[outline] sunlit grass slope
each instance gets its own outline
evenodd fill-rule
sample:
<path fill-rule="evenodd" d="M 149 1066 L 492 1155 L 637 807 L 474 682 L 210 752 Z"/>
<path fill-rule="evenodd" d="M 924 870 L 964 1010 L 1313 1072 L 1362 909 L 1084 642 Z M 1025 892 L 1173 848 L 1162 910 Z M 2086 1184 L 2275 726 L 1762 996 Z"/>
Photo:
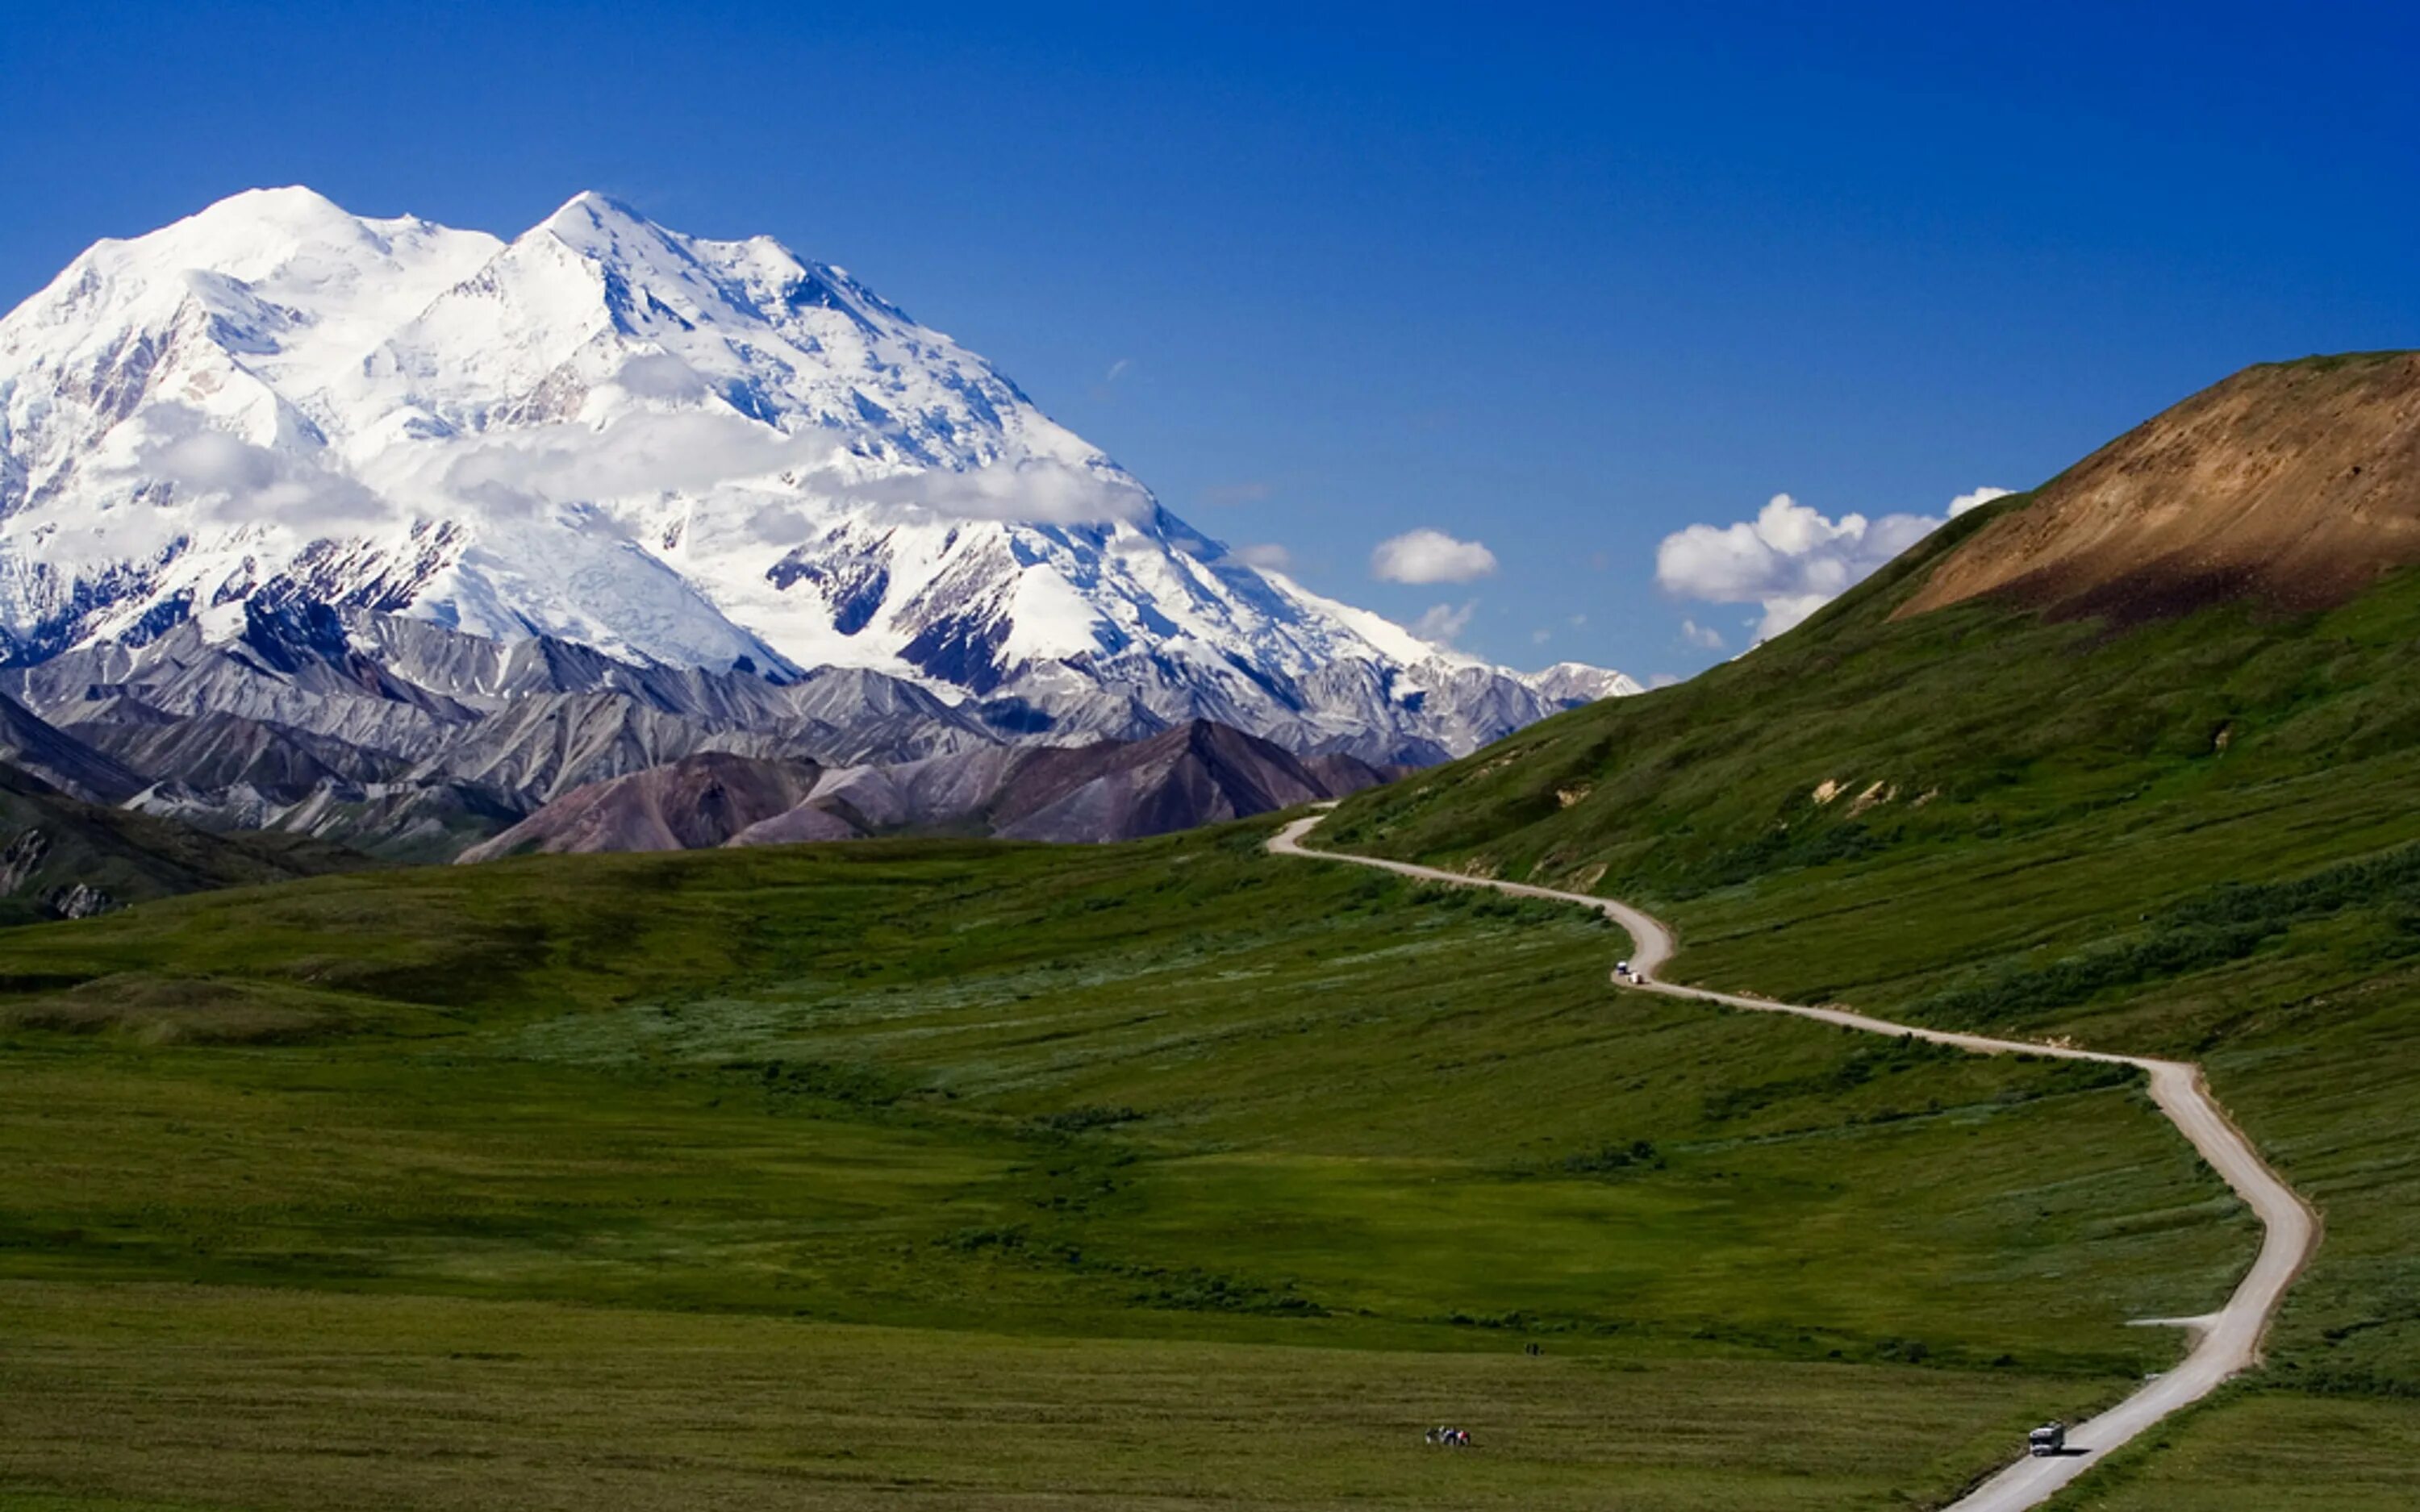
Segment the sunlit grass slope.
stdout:
<path fill-rule="evenodd" d="M 2390 1415 L 2420 1392 L 2420 690 L 2410 671 L 2420 643 L 2420 575 L 2403 571 L 2336 610 L 2289 616 L 2233 606 L 2117 632 L 2095 622 L 2054 624 L 1979 603 L 1895 621 L 1889 612 L 1989 510 L 1968 517 L 1793 634 L 1681 687 L 1566 715 L 1465 762 L 1349 803 L 1333 822 L 1333 843 L 1623 894 L 1670 916 L 1683 938 L 1676 976 L 1804 999 L 1836 998 L 1896 1015 L 2202 1059 L 2220 1095 L 2288 1175 L 2326 1210 L 2327 1242 L 2280 1322 L 2263 1388 L 2372 1398 Z M 2285 1422 L 2308 1419 L 2242 1395 L 2201 1421 Z"/>

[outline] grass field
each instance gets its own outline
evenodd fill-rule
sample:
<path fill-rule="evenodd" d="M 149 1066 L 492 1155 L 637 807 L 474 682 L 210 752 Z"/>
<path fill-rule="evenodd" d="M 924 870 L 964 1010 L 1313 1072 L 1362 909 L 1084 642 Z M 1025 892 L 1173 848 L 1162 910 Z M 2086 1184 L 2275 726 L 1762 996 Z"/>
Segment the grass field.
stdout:
<path fill-rule="evenodd" d="M 2051 1504 L 2051 1512 L 2163 1512 L 2184 1506 L 2198 1512 L 2269 1512 L 2277 1508 L 2326 1508 L 2342 1512 L 2398 1512 L 2412 1505 L 2413 1466 L 2420 1463 L 2420 1403 L 2381 1397 L 2319 1396 L 2283 1390 L 2237 1390 L 2180 1419 Z"/>
<path fill-rule="evenodd" d="M 74 1489 L 17 1494 L 12 1505 L 535 1507 L 540 1508 L 1458 1505 L 1668 1508 L 1898 1506 L 2005 1446 L 2011 1383 L 1993 1376 L 1895 1366 L 1616 1360 L 1602 1356 L 1026 1337 L 525 1304 L 224 1288 L 0 1285 L 1 1390 L 11 1404 L 7 1470 L 14 1484 Z M 1468 1454 L 1427 1450 L 1419 1425 L 1473 1421 L 1481 1444 Z"/>
<path fill-rule="evenodd" d="M 168 901 L 105 918 L 0 935 L 0 1138 L 14 1169 L 0 1196 L 0 1397 L 12 1403 L 0 1495 L 47 1505 L 319 1505 L 369 1486 L 379 1505 L 714 1504 L 1928 1506 L 2002 1458 L 2031 1419 L 2083 1412 L 2175 1355 L 2175 1339 L 2125 1322 L 2213 1305 L 2249 1253 L 2245 1223 L 2126 1079 L 2095 1068 L 1997 1060 L 1610 992 L 1620 935 L 1581 913 L 1264 856 L 1252 825 L 1133 846 L 1077 850 L 923 842 L 526 862 L 356 876 Z M 1470 1456 L 1431 1454 L 1418 1434 L 1438 1420 L 1473 1428 Z"/>

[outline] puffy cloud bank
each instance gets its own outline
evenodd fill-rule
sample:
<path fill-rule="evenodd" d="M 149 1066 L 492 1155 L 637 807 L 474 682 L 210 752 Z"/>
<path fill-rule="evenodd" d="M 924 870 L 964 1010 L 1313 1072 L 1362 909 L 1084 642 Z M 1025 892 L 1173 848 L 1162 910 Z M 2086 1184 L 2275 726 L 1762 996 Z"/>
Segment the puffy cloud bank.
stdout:
<path fill-rule="evenodd" d="M 730 482 L 821 465 L 839 450 L 834 439 L 818 431 L 791 436 L 738 416 L 692 411 L 641 411 L 624 416 L 600 428 L 565 422 L 431 444 L 425 457 L 405 453 L 405 460 L 433 471 L 438 494 L 499 509 L 529 511 L 542 505 L 593 501 L 668 491 L 703 492 Z"/>
<path fill-rule="evenodd" d="M 1146 521 L 1156 507 L 1147 490 L 1117 471 L 1022 456 L 963 471 L 937 469 L 866 479 L 845 468 L 840 440 L 820 428 L 791 434 L 737 415 L 689 409 L 632 411 L 600 427 L 567 422 L 407 443 L 377 456 L 355 478 L 318 455 L 260 447 L 213 427 L 206 415 L 167 404 L 150 415 L 134 461 L 134 478 L 164 481 L 203 501 L 211 517 L 237 523 L 265 522 L 307 534 L 342 535 L 473 506 L 504 517 L 529 517 L 550 508 L 676 492 L 702 496 L 725 487 L 752 486 L 769 498 L 751 517 L 751 527 L 770 543 L 793 544 L 806 532 L 801 511 L 813 498 L 836 499 L 953 518 L 1072 526 Z M 674 393 L 694 377 L 675 359 L 640 358 L 624 366 L 621 381 L 635 392 Z"/>
<path fill-rule="evenodd" d="M 1495 555 L 1482 543 L 1460 540 L 1435 529 L 1419 528 L 1381 542 L 1372 554 L 1370 571 L 1377 580 L 1412 584 L 1459 583 L 1493 575 L 1498 566 Z"/>
<path fill-rule="evenodd" d="M 693 411 L 639 411 L 599 428 L 563 424 L 477 439 L 447 459 L 442 479 L 445 492 L 493 505 L 522 501 L 566 502 L 620 498 L 666 491 L 703 493 L 728 485 L 783 476 L 809 493 L 957 518 L 1082 526 L 1147 518 L 1155 506 L 1147 491 L 1123 474 L 1040 458 L 1010 458 L 962 472 L 938 469 L 867 479 L 851 478 L 830 467 L 841 448 L 835 436 L 816 429 L 791 435 L 737 416 Z M 786 525 L 779 509 L 756 521 L 760 533 L 776 540 Z"/>
<path fill-rule="evenodd" d="M 1151 496 L 1138 484 L 1121 474 L 1035 457 L 998 462 L 966 471 L 933 471 L 902 474 L 848 485 L 835 490 L 852 500 L 920 510 L 948 517 L 1075 526 L 1147 520 L 1155 507 Z"/>
<path fill-rule="evenodd" d="M 2008 495 L 2010 490 L 1984 487 L 1953 499 L 1945 517 L 1896 514 L 1874 518 L 1852 512 L 1835 520 L 1782 493 L 1775 496 L 1753 519 L 1722 526 L 1697 523 L 1666 537 L 1657 550 L 1656 581 L 1664 591 L 1677 597 L 1724 604 L 1756 604 L 1763 611 L 1755 632 L 1760 640 L 1781 635 L 1956 515 Z"/>
<path fill-rule="evenodd" d="M 307 532 L 372 527 L 391 522 L 395 512 L 373 493 L 351 479 L 306 460 L 256 445 L 216 429 L 194 428 L 149 441 L 139 453 L 139 467 L 151 478 L 168 481 L 179 491 L 201 496 L 209 517 L 237 524 L 262 518 Z"/>

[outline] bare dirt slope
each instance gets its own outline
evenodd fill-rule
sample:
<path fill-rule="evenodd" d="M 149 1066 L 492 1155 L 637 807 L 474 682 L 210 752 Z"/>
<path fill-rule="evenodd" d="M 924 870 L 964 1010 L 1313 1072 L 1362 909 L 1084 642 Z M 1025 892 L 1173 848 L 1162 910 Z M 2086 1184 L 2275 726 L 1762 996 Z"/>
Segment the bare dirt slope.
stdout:
<path fill-rule="evenodd" d="M 2179 404 L 2113 441 L 2040 488 L 2030 501 L 1988 524 L 1943 562 L 1895 618 L 1989 595 L 2065 616 L 2102 615 L 2122 624 L 2243 597 L 2290 610 L 2328 607 L 2353 598 L 2387 569 L 2420 563 L 2420 351 L 2328 357 L 2251 367 Z"/>

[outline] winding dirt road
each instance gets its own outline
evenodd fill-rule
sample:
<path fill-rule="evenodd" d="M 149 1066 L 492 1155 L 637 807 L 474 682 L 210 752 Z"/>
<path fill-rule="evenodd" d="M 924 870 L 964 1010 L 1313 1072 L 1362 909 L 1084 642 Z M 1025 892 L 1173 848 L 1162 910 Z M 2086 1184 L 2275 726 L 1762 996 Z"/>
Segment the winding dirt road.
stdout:
<path fill-rule="evenodd" d="M 1323 816 L 1316 814 L 1290 823 L 1267 843 L 1272 853 L 1376 868 L 1416 878 L 1578 904 L 1605 914 L 1632 936 L 1636 990 L 1714 1002 L 1736 1009 L 1789 1014 L 1884 1035 L 1909 1036 L 1985 1055 L 2015 1053 L 2130 1065 L 2148 1072 L 2154 1102 L 2210 1165 L 2261 1219 L 2265 1233 L 2257 1257 L 2222 1310 L 2203 1318 L 2167 1320 L 2191 1331 L 2195 1340 L 2184 1361 L 2107 1411 L 2070 1429 L 2066 1455 L 2020 1458 L 1949 1505 L 1946 1512 L 2016 1512 L 2040 1505 L 2114 1450 L 2257 1362 L 2260 1340 L 2291 1282 L 2318 1245 L 2320 1228 L 2314 1211 L 2264 1162 L 2247 1138 L 2231 1124 L 2193 1063 L 2103 1053 L 1903 1025 L 1839 1009 L 1796 1005 L 1661 982 L 1655 973 L 1675 949 L 1670 930 L 1651 916 L 1618 901 L 1461 874 L 1403 862 L 1306 848 L 1300 841 Z"/>

